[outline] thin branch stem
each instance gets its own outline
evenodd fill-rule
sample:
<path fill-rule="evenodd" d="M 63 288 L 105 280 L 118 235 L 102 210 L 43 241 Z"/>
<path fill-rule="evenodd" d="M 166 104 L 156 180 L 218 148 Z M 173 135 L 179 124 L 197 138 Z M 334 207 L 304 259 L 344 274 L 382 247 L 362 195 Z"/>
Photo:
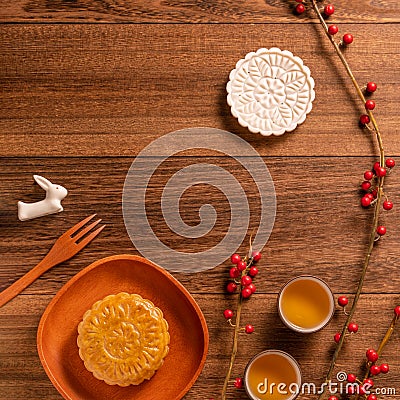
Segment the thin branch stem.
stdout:
<path fill-rule="evenodd" d="M 330 382 L 332 377 L 336 362 L 343 345 L 347 328 L 353 317 L 356 310 L 358 301 L 361 294 L 365 278 L 367 272 L 375 242 L 376 234 L 376 230 L 378 225 L 383 192 L 384 178 L 382 177 L 378 179 L 377 201 L 376 199 L 375 207 L 366 255 L 364 261 L 362 270 L 357 289 L 351 308 L 341 332 L 341 337 L 332 358 L 328 372 L 325 379 L 326 384 Z M 318 7 L 316 0 L 311 0 L 312 7 L 318 17 L 323 28 L 328 38 L 335 50 L 353 84 L 360 99 L 364 106 L 366 101 L 365 97 L 338 43 L 334 40 L 333 36 L 329 34 L 327 25 Z M 385 161 L 383 144 L 381 134 L 375 118 L 371 111 L 367 110 L 368 115 L 373 126 L 376 135 L 380 156 L 380 165 L 383 166 Z M 325 393 L 325 389 L 318 398 L 321 400 L 325 397 Z"/>
<path fill-rule="evenodd" d="M 238 288 L 239 293 L 237 303 L 236 316 L 234 325 L 230 322 L 231 326 L 234 326 L 234 334 L 230 362 L 227 374 L 226 375 L 222 391 L 222 400 L 226 400 L 226 394 L 236 356 L 238 348 L 238 343 L 239 333 L 241 330 L 240 325 L 240 321 L 243 301 L 243 297 L 241 293 L 242 289 L 242 285 L 240 281 Z M 247 268 L 241 273 L 241 277 L 245 275 L 250 267 L 254 264 L 254 260 L 252 256 L 250 255 L 242 260 L 247 263 Z M 252 235 L 250 238 L 250 248 L 252 251 Z"/>
<path fill-rule="evenodd" d="M 395 314 L 387 330 L 385 335 L 380 343 L 377 352 L 379 357 L 382 353 L 384 348 L 390 339 L 394 330 L 399 317 Z M 370 372 L 370 368 L 372 364 L 373 363 L 368 361 L 366 364 L 366 373 L 365 373 L 363 381 L 371 376 Z M 359 400 L 359 394 L 357 394 L 355 400 Z"/>
<path fill-rule="evenodd" d="M 240 293 L 239 294 L 237 303 L 236 318 L 235 317 L 234 335 L 232 349 L 230 362 L 227 374 L 226 375 L 223 387 L 222 394 L 222 400 L 226 400 L 226 394 L 228 386 L 236 356 L 238 347 L 238 339 L 240 328 L 240 321 L 242 306 L 242 297 Z"/>
<path fill-rule="evenodd" d="M 352 82 L 361 101 L 365 104 L 366 100 L 364 95 L 354 76 L 354 75 L 339 45 L 335 40 L 333 36 L 329 34 L 328 27 L 318 7 L 316 0 L 311 0 L 311 4 L 321 23 L 327 36 L 344 66 Z M 384 151 L 382 139 L 378 125 L 376 120 L 371 110 L 366 110 L 369 117 L 376 133 L 377 137 L 378 144 L 380 152 L 380 163 L 382 167 L 384 163 Z"/>
<path fill-rule="evenodd" d="M 379 356 L 382 354 L 384 348 L 390 339 L 392 334 L 394 331 L 396 323 L 399 319 L 399 318 L 396 314 L 393 318 L 391 323 L 387 331 L 378 348 L 377 352 Z"/>

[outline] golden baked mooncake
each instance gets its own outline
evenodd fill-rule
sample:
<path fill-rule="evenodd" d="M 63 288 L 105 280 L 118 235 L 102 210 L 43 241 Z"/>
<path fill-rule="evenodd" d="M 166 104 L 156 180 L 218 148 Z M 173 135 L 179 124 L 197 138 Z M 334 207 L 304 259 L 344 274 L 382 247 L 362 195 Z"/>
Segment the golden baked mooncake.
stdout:
<path fill-rule="evenodd" d="M 170 337 L 168 331 L 168 323 L 163 317 L 162 311 L 153 304 L 150 300 L 144 299 L 138 294 L 129 294 L 123 292 L 115 295 L 110 295 L 95 303 L 84 315 L 78 327 L 78 340 L 79 354 L 86 367 L 97 379 L 104 380 L 107 384 L 120 386 L 137 385 L 146 379 L 150 379 L 161 366 L 169 350 Z"/>

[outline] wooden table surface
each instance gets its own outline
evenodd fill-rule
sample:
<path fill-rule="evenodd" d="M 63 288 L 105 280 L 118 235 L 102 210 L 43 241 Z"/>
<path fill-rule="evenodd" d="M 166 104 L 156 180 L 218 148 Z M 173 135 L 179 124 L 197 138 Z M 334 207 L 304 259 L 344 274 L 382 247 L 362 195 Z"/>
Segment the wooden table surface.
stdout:
<path fill-rule="evenodd" d="M 1 158 L 0 203 L 0 290 L 5 288 L 41 260 L 56 238 L 70 226 L 95 211 L 107 225 L 101 236 L 74 258 L 52 269 L 0 310 L 0 399 L 61 399 L 42 368 L 36 349 L 36 332 L 41 315 L 58 290 L 79 271 L 99 258 L 120 253 L 139 254 L 129 239 L 123 222 L 121 200 L 125 176 L 136 155 L 149 143 L 171 131 L 190 127 L 205 126 L 227 130 L 249 142 L 263 158 L 274 180 L 277 199 L 277 211 L 274 229 L 263 253 L 255 296 L 244 305 L 243 323 L 252 323 L 257 329 L 252 335 L 242 334 L 233 376 L 241 376 L 248 359 L 259 351 L 272 348 L 288 351 L 299 361 L 305 382 L 322 383 L 334 348 L 333 334 L 341 329 L 345 317 L 338 312 L 325 330 L 309 335 L 295 334 L 284 327 L 276 313 L 277 292 L 288 279 L 301 274 L 314 274 L 326 280 L 336 295 L 354 296 L 366 249 L 373 211 L 359 207 L 361 174 L 377 160 L 377 148 L 370 133 L 357 127 L 358 116 L 364 111 L 350 82 L 313 14 L 293 15 L 294 0 L 210 1 L 93 1 L 3 0 L 0 13 L 0 154 Z M 240 127 L 227 106 L 225 87 L 230 71 L 245 54 L 265 46 L 290 50 L 309 66 L 316 83 L 316 98 L 312 112 L 299 128 L 280 137 L 263 137 Z M 375 80 L 380 88 L 374 95 L 377 105 L 375 115 L 382 131 L 387 156 L 400 156 L 399 115 L 400 6 L 397 0 L 367 1 L 337 0 L 334 18 L 342 32 L 352 32 L 356 40 L 345 52 L 359 83 Z M 386 192 L 396 206 L 381 217 L 389 232 L 376 246 L 355 317 L 361 331 L 349 338 L 338 361 L 336 371 L 359 372 L 367 347 L 377 347 L 391 319 L 394 307 L 400 303 L 399 245 L 400 231 L 400 175 L 395 169 L 387 181 Z M 193 150 L 171 157 L 154 178 L 155 189 L 149 197 L 148 217 L 157 236 L 174 249 L 191 252 L 206 249 L 220 242 L 230 221 L 228 204 L 219 192 L 200 185 L 189 190 L 180 206 L 187 223 L 198 224 L 198 208 L 206 202 L 214 203 L 221 215 L 215 228 L 204 239 L 186 241 L 174 235 L 163 223 L 158 197 L 170 174 L 192 163 L 211 162 L 233 173 L 246 190 L 255 227 L 260 217 L 260 203 L 248 174 L 229 156 Z M 209 354 L 203 372 L 184 399 L 193 400 L 219 398 L 229 360 L 233 330 L 224 322 L 222 311 L 235 305 L 235 298 L 224 293 L 230 254 L 226 254 L 227 261 L 211 270 L 196 274 L 173 274 L 191 292 L 205 314 L 210 334 Z M 38 201 L 44 194 L 31 178 L 35 172 L 70 189 L 62 213 L 21 223 L 17 217 L 17 200 Z M 400 333 L 398 328 L 381 358 L 392 366 L 389 375 L 378 377 L 379 387 L 394 387 L 397 394 L 378 396 L 382 399 L 400 399 Z M 230 386 L 228 399 L 246 399 L 246 394 Z M 238 251 L 245 253 L 247 238 Z M 161 391 L 154 399 L 163 399 Z M 305 399 L 317 396 L 301 395 Z"/>

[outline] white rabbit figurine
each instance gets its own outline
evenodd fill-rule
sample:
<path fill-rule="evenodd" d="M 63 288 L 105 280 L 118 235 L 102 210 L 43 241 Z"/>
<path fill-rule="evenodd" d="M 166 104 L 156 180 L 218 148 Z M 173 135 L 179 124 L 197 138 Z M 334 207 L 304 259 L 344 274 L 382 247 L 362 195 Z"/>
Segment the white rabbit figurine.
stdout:
<path fill-rule="evenodd" d="M 68 192 L 65 188 L 59 185 L 53 184 L 50 181 L 43 177 L 38 175 L 33 175 L 34 180 L 46 191 L 46 195 L 45 199 L 34 203 L 25 203 L 21 201 L 18 202 L 18 218 L 23 221 L 39 217 L 46 215 L 63 211 L 61 201 L 67 196 Z"/>

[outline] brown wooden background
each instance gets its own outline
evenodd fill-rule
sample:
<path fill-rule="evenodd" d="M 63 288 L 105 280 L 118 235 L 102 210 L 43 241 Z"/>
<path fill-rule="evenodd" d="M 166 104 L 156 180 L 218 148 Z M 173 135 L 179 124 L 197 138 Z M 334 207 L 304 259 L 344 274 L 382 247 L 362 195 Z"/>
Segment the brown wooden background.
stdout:
<path fill-rule="evenodd" d="M 305 381 L 321 383 L 334 347 L 332 337 L 345 319 L 339 312 L 326 329 L 308 336 L 292 333 L 281 324 L 276 312 L 276 293 L 287 280 L 299 274 L 315 274 L 326 280 L 336 294 L 354 294 L 363 260 L 372 213 L 359 207 L 361 174 L 375 161 L 377 152 L 370 134 L 356 125 L 362 106 L 316 20 L 306 15 L 297 18 L 292 12 L 294 0 L 209 1 L 55 0 L 2 0 L 0 14 L 0 155 L 1 159 L 0 202 L 0 288 L 4 288 L 40 261 L 58 235 L 85 216 L 96 211 L 108 226 L 101 236 L 76 257 L 48 272 L 0 311 L 0 399 L 62 399 L 43 371 L 36 350 L 36 330 L 41 315 L 54 294 L 77 272 L 100 257 L 121 253 L 136 254 L 124 227 L 121 209 L 121 195 L 125 176 L 135 155 L 151 141 L 173 130 L 197 126 L 208 126 L 228 130 L 247 140 L 264 158 L 274 180 L 278 202 L 276 223 L 260 264 L 261 274 L 257 279 L 258 293 L 245 305 L 244 323 L 254 323 L 257 332 L 242 337 L 233 376 L 240 376 L 250 356 L 269 347 L 287 350 L 300 362 Z M 305 60 L 317 84 L 313 111 L 296 131 L 280 137 L 264 138 L 238 126 L 226 103 L 225 85 L 230 71 L 247 52 L 274 46 L 289 50 Z M 345 51 L 359 83 L 375 80 L 378 84 L 376 116 L 382 129 L 387 155 L 400 156 L 399 121 L 399 96 L 400 8 L 398 0 L 354 1 L 337 0 L 334 21 L 339 23 L 341 33 L 352 32 L 356 42 Z M 336 370 L 359 371 L 366 348 L 377 346 L 392 316 L 393 307 L 400 303 L 399 245 L 400 231 L 400 174 L 395 170 L 387 181 L 387 193 L 396 206 L 381 217 L 389 233 L 376 247 L 356 316 L 361 331 L 346 343 Z M 229 265 L 228 261 L 212 270 L 195 275 L 174 274 L 196 298 L 205 314 L 210 332 L 210 350 L 203 373 L 184 399 L 200 400 L 219 397 L 229 357 L 232 332 L 222 318 L 223 309 L 234 306 L 234 299 L 223 294 Z M 17 200 L 36 201 L 42 197 L 41 189 L 33 185 L 32 173 L 40 174 L 69 188 L 64 213 L 22 223 L 17 220 Z M 170 159 L 153 181 L 160 191 L 166 174 L 192 162 L 210 161 L 233 172 L 249 194 L 253 222 L 258 220 L 259 203 L 246 173 L 231 158 L 193 151 Z M 400 398 L 399 328 L 382 356 L 391 366 L 391 373 L 379 379 L 379 385 L 397 388 L 397 396 L 379 396 L 383 399 Z M 187 222 L 197 223 L 197 203 L 204 197 L 217 205 L 223 202 L 216 191 L 205 195 L 206 187 L 196 187 L 188 193 L 181 208 Z M 196 244 L 174 240 L 168 231 L 157 225 L 152 226 L 161 239 L 189 252 Z M 227 216 L 198 246 L 206 248 L 218 242 L 229 220 Z M 244 392 L 232 388 L 229 399 L 246 399 Z M 162 218 L 156 206 L 149 218 Z"/>

